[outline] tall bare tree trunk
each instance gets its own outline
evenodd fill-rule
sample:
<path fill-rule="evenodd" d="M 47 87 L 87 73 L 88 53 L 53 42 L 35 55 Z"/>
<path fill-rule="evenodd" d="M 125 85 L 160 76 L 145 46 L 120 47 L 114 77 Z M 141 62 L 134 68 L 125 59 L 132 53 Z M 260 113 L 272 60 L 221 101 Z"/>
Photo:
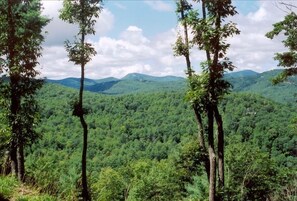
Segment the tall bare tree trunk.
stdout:
<path fill-rule="evenodd" d="M 84 118 L 84 114 L 85 112 L 83 106 L 83 92 L 84 88 L 85 70 L 85 57 L 84 59 L 85 54 L 84 50 L 85 42 L 85 37 L 86 31 L 84 27 L 82 28 L 81 37 L 81 44 L 83 48 L 83 49 L 81 57 L 81 75 L 79 97 L 79 107 L 80 111 L 79 116 L 80 120 L 83 130 L 83 140 L 82 161 L 82 193 L 83 201 L 90 201 L 91 197 L 89 192 L 87 178 L 87 159 L 86 161 L 87 155 L 88 135 L 88 126 Z M 80 3 L 82 7 L 82 13 L 84 13 L 85 4 L 85 0 L 80 0 Z"/>
<path fill-rule="evenodd" d="M 24 161 L 23 156 L 24 158 L 22 151 L 23 147 L 19 148 L 21 147 L 23 142 L 22 143 L 20 138 L 21 134 L 20 132 L 18 115 L 20 108 L 20 98 L 18 95 L 18 84 L 19 80 L 18 76 L 13 75 L 10 77 L 11 89 L 11 94 L 10 101 L 11 99 L 10 112 L 10 123 L 11 127 L 12 137 L 10 145 L 10 150 L 11 168 L 12 174 L 14 174 L 20 180 L 18 181 L 23 181 L 24 175 Z"/>
<path fill-rule="evenodd" d="M 10 115 L 11 115 L 9 120 L 12 131 L 12 138 L 10 144 L 10 152 L 9 152 L 11 163 L 11 173 L 17 176 L 18 172 L 17 161 L 17 142 L 16 138 L 18 134 L 16 122 L 16 116 L 19 106 L 19 102 L 17 98 L 16 87 L 17 80 L 14 76 L 10 76 L 10 84 L 11 88 L 10 95 Z M 15 36 L 15 27 L 14 25 L 15 23 L 12 9 L 14 4 L 14 1 L 10 0 L 8 0 L 8 8 L 7 17 L 9 25 L 8 28 L 8 40 L 10 41 L 8 45 L 9 61 L 8 68 L 12 70 L 15 65 L 15 45 L 16 41 Z"/>
<path fill-rule="evenodd" d="M 24 182 L 25 167 L 24 164 L 24 152 L 23 143 L 21 140 L 18 144 L 17 152 L 17 156 L 18 172 L 18 180 Z"/>
<path fill-rule="evenodd" d="M 84 65 L 82 65 L 81 70 L 81 81 L 79 99 L 80 114 L 79 118 L 83 129 L 83 141 L 82 160 L 82 196 L 84 201 L 88 201 L 91 200 L 91 199 L 88 188 L 87 175 L 86 173 L 87 169 L 87 163 L 86 159 L 87 155 L 88 133 L 88 127 L 86 122 L 84 118 L 83 98 L 84 80 Z M 81 41 L 84 41 L 84 37 L 83 35 L 83 40 Z"/>
<path fill-rule="evenodd" d="M 200 113 L 195 105 L 194 104 L 193 108 L 198 126 L 198 135 L 199 145 L 202 150 L 205 157 L 203 157 L 203 161 L 205 170 L 207 174 L 208 179 L 209 181 L 210 175 L 210 164 L 209 160 L 205 143 L 204 134 L 204 130 L 202 120 L 201 114 Z"/>
<path fill-rule="evenodd" d="M 83 116 L 81 116 L 80 119 L 81 124 L 83 128 L 83 144 L 82 161 L 82 196 L 84 201 L 87 201 L 91 200 L 90 195 L 88 189 L 87 176 L 86 172 L 87 166 L 86 158 L 87 150 L 88 130 L 88 128 Z"/>
<path fill-rule="evenodd" d="M 18 175 L 17 159 L 17 147 L 15 142 L 13 140 L 10 145 L 9 157 L 11 173 L 16 176 Z"/>
<path fill-rule="evenodd" d="M 88 135 L 88 127 L 86 122 L 84 118 L 83 98 L 84 80 L 84 69 L 85 65 L 83 64 L 82 64 L 81 69 L 81 79 L 79 95 L 79 111 L 78 116 L 80 119 L 81 124 L 83 129 L 83 142 L 82 157 L 81 161 L 82 169 L 82 193 L 83 201 L 87 201 L 91 200 L 91 199 L 88 188 L 87 175 L 87 161 L 86 159 L 87 155 Z M 83 34 L 82 41 L 84 41 L 84 36 Z"/>
<path fill-rule="evenodd" d="M 214 113 L 218 129 L 218 173 L 219 177 L 218 184 L 219 190 L 222 191 L 224 190 L 224 135 L 222 118 L 220 114 L 217 105 L 214 109 Z M 219 196 L 221 201 L 222 199 L 223 201 L 223 196 Z"/>
<path fill-rule="evenodd" d="M 214 120 L 213 110 L 212 106 L 208 106 L 207 114 L 208 118 L 208 150 L 210 167 L 209 186 L 209 201 L 217 201 L 215 200 L 216 188 L 216 158 L 214 144 L 214 134 L 213 130 Z"/>

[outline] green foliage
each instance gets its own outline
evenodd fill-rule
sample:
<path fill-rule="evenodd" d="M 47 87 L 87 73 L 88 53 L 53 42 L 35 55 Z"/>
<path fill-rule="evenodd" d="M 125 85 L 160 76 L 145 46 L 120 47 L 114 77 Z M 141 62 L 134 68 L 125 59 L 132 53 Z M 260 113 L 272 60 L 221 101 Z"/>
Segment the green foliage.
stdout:
<path fill-rule="evenodd" d="M 68 53 L 69 61 L 73 62 L 77 65 L 84 65 L 90 61 L 92 56 L 93 56 L 97 53 L 90 43 L 85 42 L 85 36 L 89 34 L 95 34 L 94 26 L 101 10 L 101 0 L 79 1 L 80 0 L 73 1 L 67 0 L 63 0 L 63 8 L 60 12 L 60 18 L 65 21 L 71 24 L 77 24 L 79 27 L 79 31 L 77 35 L 78 37 L 73 44 L 68 41 L 65 42 L 65 47 Z"/>
<path fill-rule="evenodd" d="M 99 180 L 93 185 L 95 196 L 98 200 L 106 201 L 111 200 L 127 200 L 131 201 L 152 200 L 178 200 L 181 198 L 180 189 L 180 184 L 178 178 L 178 173 L 175 168 L 174 164 L 168 160 L 163 160 L 159 162 L 155 161 L 145 160 L 139 160 L 132 163 L 125 167 L 122 167 L 116 170 L 109 167 L 102 169 L 99 176 Z"/>
<path fill-rule="evenodd" d="M 280 186 L 276 186 L 281 182 L 278 179 L 278 169 L 276 163 L 270 159 L 268 154 L 264 152 L 261 152 L 259 148 L 248 143 L 233 143 L 228 146 L 226 152 L 226 171 L 227 169 L 226 178 L 226 191 L 226 195 L 228 198 L 228 200 L 267 200 L 270 194 L 274 192 Z"/>
<path fill-rule="evenodd" d="M 195 179 L 195 176 L 202 176 L 204 171 L 202 168 L 203 161 L 208 160 L 208 158 L 207 153 L 199 148 L 197 140 L 190 138 L 189 142 L 184 143 L 180 150 L 177 158 L 175 163 L 177 168 L 180 173 L 180 179 L 183 184 L 192 183 L 190 184 L 194 183 L 193 179 Z"/>
<path fill-rule="evenodd" d="M 19 184 L 15 178 L 16 177 L 6 177 L 0 176 L 0 200 L 3 199 L 8 199 L 12 196 L 14 192 L 14 188 L 18 185 L 19 185 Z"/>
<path fill-rule="evenodd" d="M 0 83 L 1 92 L 1 99 L 4 99 L 4 104 L 1 103 L 1 111 L 5 114 L 9 129 L 6 130 L 10 132 L 9 145 L 9 151 L 10 159 L 14 165 L 11 165 L 11 171 L 17 174 L 18 178 L 23 181 L 25 173 L 23 147 L 28 144 L 32 143 L 37 137 L 35 130 L 35 125 L 38 121 L 38 108 L 34 96 L 39 88 L 40 89 L 43 83 L 42 80 L 35 79 L 39 73 L 36 68 L 42 49 L 41 45 L 44 39 L 42 31 L 49 21 L 47 18 L 41 16 L 41 2 L 37 0 L 31 1 L 0 1 L 0 26 L 1 30 L 0 37 L 0 55 L 1 59 L 0 68 L 1 76 L 5 75 L 10 78 Z M 18 158 L 15 156 L 18 151 Z"/>
<path fill-rule="evenodd" d="M 17 181 L 15 177 L 7 176 L 8 177 L 2 176 L 0 176 L 0 200 L 6 201 L 6 200 L 27 201 L 56 201 L 56 199 L 49 195 L 43 194 L 38 193 L 32 186 L 31 189 L 23 184 L 22 185 Z"/>
<path fill-rule="evenodd" d="M 90 185 L 94 193 L 93 197 L 111 195 L 111 191 L 100 191 L 99 186 L 116 184 L 117 188 L 110 189 L 116 195 L 136 200 L 149 199 L 146 195 L 155 193 L 162 190 L 164 194 L 159 194 L 160 198 L 166 200 L 168 196 L 175 196 L 177 201 L 184 196 L 193 199 L 202 198 L 206 187 L 205 182 L 206 176 L 201 173 L 205 170 L 200 166 L 203 155 L 198 148 L 196 124 L 190 107 L 184 99 L 184 92 L 161 92 L 159 93 L 144 93 L 131 95 L 111 96 L 92 93 L 85 93 L 85 102 L 90 108 L 90 112 L 86 119 L 89 123 L 90 133 L 88 157 Z M 38 96 L 38 100 L 42 109 L 41 122 L 36 130 L 44 136 L 27 149 L 27 157 L 26 164 L 28 176 L 45 192 L 49 192 L 62 200 L 74 200 L 78 192 L 77 186 L 79 181 L 80 160 L 82 140 L 80 136 L 80 129 L 77 118 L 72 116 L 72 109 L 69 104 L 76 92 L 75 90 L 52 84 L 45 84 Z M 293 177 L 286 173 L 286 168 L 292 172 L 296 164 L 296 137 L 294 127 L 296 114 L 293 105 L 285 105 L 268 100 L 256 95 L 236 93 L 225 96 L 220 106 L 225 120 L 226 145 L 239 143 L 243 141 L 251 144 L 267 156 L 268 154 L 277 166 L 284 171 L 283 176 L 279 176 L 273 187 L 279 186 L 278 192 L 283 193 L 282 187 L 293 190 Z M 172 188 L 176 189 L 173 195 L 167 191 Z M 237 136 L 238 140 L 234 141 L 233 136 Z M 105 178 L 103 183 L 100 178 Z M 284 183 L 286 179 L 289 183 Z"/>
<path fill-rule="evenodd" d="M 273 24 L 274 28 L 274 29 L 266 34 L 266 37 L 273 39 L 273 38 L 281 33 L 286 37 L 286 39 L 282 41 L 285 47 L 287 47 L 289 51 L 281 53 L 276 53 L 275 60 L 276 60 L 280 61 L 278 65 L 283 67 L 286 69 L 273 80 L 274 84 L 276 84 L 285 81 L 289 76 L 296 75 L 297 73 L 296 67 L 297 63 L 297 27 L 297 16 L 295 12 L 292 12 L 287 15 L 286 15 L 284 20 L 280 22 Z"/>
<path fill-rule="evenodd" d="M 292 125 L 294 125 L 293 119 L 295 118 L 296 114 L 292 113 L 289 106 L 282 105 L 282 107 L 273 102 L 255 95 L 247 94 L 232 94 L 225 99 L 222 103 L 222 109 L 225 111 L 224 116 L 226 124 L 225 129 L 227 137 L 230 137 L 240 135 L 240 142 L 252 142 L 263 151 L 270 154 L 280 164 L 278 165 L 292 167 L 297 165 L 296 157 L 285 157 L 286 153 L 292 153 L 288 155 L 295 156 L 296 149 L 295 145 L 297 141 L 296 130 L 293 129 Z M 228 111 L 232 111 L 232 113 L 228 113 Z"/>
<path fill-rule="evenodd" d="M 202 111 L 206 108 L 205 104 L 207 101 L 207 97 L 208 93 L 207 89 L 209 77 L 209 74 L 204 72 L 203 71 L 201 75 L 193 74 L 189 79 L 189 84 L 190 88 L 187 93 L 186 95 L 186 99 L 192 103 L 198 105 L 201 111 Z"/>
<path fill-rule="evenodd" d="M 99 178 L 97 182 L 93 184 L 93 190 L 98 200 L 103 201 L 124 201 L 125 199 L 124 195 L 125 188 L 125 184 L 123 176 L 120 173 L 113 169 L 109 167 L 101 169 L 99 176 Z"/>
<path fill-rule="evenodd" d="M 195 176 L 193 176 L 193 182 L 188 184 L 186 187 L 187 192 L 188 196 L 184 199 L 187 201 L 207 201 L 208 199 L 208 185 L 209 187 L 207 175 L 204 173 L 203 175 Z"/>
<path fill-rule="evenodd" d="M 144 175 L 142 171 L 140 178 L 136 173 L 137 181 L 135 177 L 133 188 L 130 191 L 130 195 L 132 196 L 131 201 L 138 200 L 148 201 L 150 200 L 154 201 L 179 200 L 181 195 L 180 194 L 180 188 L 178 180 L 178 173 L 171 162 L 163 160 L 157 163 L 153 163 L 150 169 L 144 171 L 148 172 Z"/>

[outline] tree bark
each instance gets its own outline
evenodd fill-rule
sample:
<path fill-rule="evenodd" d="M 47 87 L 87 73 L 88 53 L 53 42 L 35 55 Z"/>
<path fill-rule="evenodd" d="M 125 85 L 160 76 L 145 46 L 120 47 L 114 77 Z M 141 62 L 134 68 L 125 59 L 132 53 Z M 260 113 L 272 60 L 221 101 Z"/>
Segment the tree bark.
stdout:
<path fill-rule="evenodd" d="M 217 105 L 214 109 L 214 115 L 216 120 L 218 132 L 218 174 L 219 176 L 218 185 L 220 192 L 223 192 L 224 188 L 224 135 L 222 118 L 220 114 Z M 219 200 L 223 200 L 223 196 L 219 196 Z"/>
<path fill-rule="evenodd" d="M 189 43 L 188 30 L 188 26 L 186 20 L 185 22 L 185 18 L 184 7 L 183 0 L 180 0 L 181 12 L 181 18 L 183 22 L 184 29 L 185 41 L 185 51 L 184 56 L 186 60 L 187 70 L 187 74 L 189 78 L 192 76 L 192 72 L 193 72 L 191 65 L 189 49 Z"/>
<path fill-rule="evenodd" d="M 18 139 L 21 137 L 18 115 L 20 108 L 20 98 L 18 95 L 18 76 L 12 75 L 10 79 L 11 87 L 11 94 L 10 101 L 11 99 L 10 112 L 10 123 L 11 127 L 12 137 L 10 145 L 10 150 L 11 168 L 12 174 L 14 174 L 20 180 L 18 181 L 23 181 L 22 176 L 23 178 L 24 172 L 24 164 L 19 162 L 23 161 L 22 160 L 18 153 L 20 148 L 20 144 L 22 144 L 21 139 Z"/>
<path fill-rule="evenodd" d="M 82 161 L 82 193 L 83 201 L 90 201 L 91 197 L 89 192 L 87 178 L 87 163 L 86 156 L 87 158 L 88 132 L 88 126 L 84 118 L 84 114 L 85 112 L 83 106 L 83 92 L 84 88 L 85 70 L 85 53 L 84 49 L 85 41 L 85 34 L 86 34 L 84 25 L 82 25 L 81 38 L 81 44 L 83 48 L 81 54 L 81 75 L 79 97 L 79 107 L 80 111 L 79 116 L 80 120 L 83 130 L 83 140 Z M 82 15 L 83 17 L 85 2 L 84 0 L 80 0 L 80 3 L 82 7 Z M 84 21 L 84 20 L 85 19 L 81 20 Z"/>
<path fill-rule="evenodd" d="M 10 145 L 9 160 L 10 158 L 10 167 L 12 175 L 13 175 L 17 176 L 18 174 L 17 159 L 17 151 L 16 142 L 15 144 L 13 140 Z"/>
<path fill-rule="evenodd" d="M 88 128 L 83 116 L 81 116 L 80 119 L 81 124 L 83 128 L 83 143 L 82 160 L 82 196 L 84 201 L 88 201 L 91 200 L 90 195 L 88 189 L 87 176 L 86 172 L 87 166 L 86 158 L 87 150 L 87 146 L 88 132 Z"/>
<path fill-rule="evenodd" d="M 202 118 L 200 113 L 195 105 L 194 104 L 193 108 L 198 126 L 198 135 L 199 145 L 205 156 L 205 158 L 203 158 L 203 161 L 206 173 L 207 173 L 208 180 L 209 182 L 210 174 L 210 165 L 209 160 L 207 156 L 207 151 L 205 143 L 204 135 L 204 131 L 203 127 Z"/>
<path fill-rule="evenodd" d="M 214 145 L 214 140 L 213 129 L 214 119 L 213 110 L 212 106 L 208 106 L 207 114 L 208 118 L 208 143 L 209 159 L 210 167 L 209 186 L 209 201 L 215 201 L 216 187 L 216 159 Z"/>
<path fill-rule="evenodd" d="M 83 130 L 83 141 L 82 160 L 82 193 L 83 201 L 87 201 L 91 200 L 91 199 L 88 188 L 86 169 L 87 169 L 87 163 L 86 159 L 87 153 L 87 149 L 88 141 L 87 143 L 88 137 L 88 127 L 86 122 L 84 118 L 83 98 L 84 80 L 84 64 L 82 64 L 81 69 L 81 80 L 79 96 L 79 109 L 80 111 L 79 116 L 80 120 Z M 84 36 L 83 34 L 82 41 L 84 41 Z"/>
<path fill-rule="evenodd" d="M 18 144 L 17 153 L 18 174 L 18 180 L 24 182 L 25 167 L 24 164 L 24 152 L 23 143 L 21 140 Z"/>
<path fill-rule="evenodd" d="M 91 199 L 88 188 L 87 175 L 87 163 L 86 159 L 87 155 L 88 135 L 88 126 L 84 118 L 83 98 L 84 80 L 84 64 L 82 64 L 81 69 L 81 79 L 79 97 L 79 112 L 80 110 L 79 116 L 82 128 L 83 128 L 83 146 L 81 164 L 82 162 L 82 193 L 83 201 L 87 201 L 91 200 Z M 84 36 L 83 35 L 83 39 L 82 42 L 84 40 Z"/>

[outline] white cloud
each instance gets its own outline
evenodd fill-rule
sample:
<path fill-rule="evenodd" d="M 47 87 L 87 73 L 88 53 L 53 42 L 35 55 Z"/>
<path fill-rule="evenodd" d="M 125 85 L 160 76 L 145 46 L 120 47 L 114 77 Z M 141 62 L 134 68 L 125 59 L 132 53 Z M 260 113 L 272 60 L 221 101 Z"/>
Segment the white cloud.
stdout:
<path fill-rule="evenodd" d="M 283 37 L 277 37 L 272 40 L 265 37 L 265 34 L 273 29 L 272 24 L 282 20 L 285 14 L 286 14 L 278 8 L 274 2 L 268 1 L 260 2 L 260 6 L 258 10 L 254 12 L 252 12 L 245 16 L 241 14 L 235 16 L 232 20 L 237 23 L 240 30 L 241 34 L 233 37 L 228 41 L 231 43 L 231 47 L 229 51 L 228 50 L 228 55 L 234 63 L 237 68 L 236 70 L 249 69 L 262 72 L 272 69 L 277 67 L 277 62 L 273 58 L 276 52 L 284 51 L 283 45 L 281 41 Z"/>
<path fill-rule="evenodd" d="M 129 43 L 138 44 L 147 43 L 151 42 L 147 38 L 143 36 L 143 30 L 135 26 L 130 26 L 121 34 L 121 38 L 125 40 L 131 42 Z"/>
<path fill-rule="evenodd" d="M 173 8 L 172 4 L 170 4 L 167 2 L 161 0 L 157 0 L 151 1 L 153 0 L 149 0 L 147 1 L 143 1 L 153 9 L 158 11 L 173 12 L 174 10 L 174 6 Z"/>
<path fill-rule="evenodd" d="M 101 12 L 99 16 L 99 19 L 97 19 L 97 22 L 95 26 L 96 35 L 102 36 L 107 34 L 107 33 L 113 29 L 114 23 L 114 16 L 109 10 L 104 8 Z"/>
<path fill-rule="evenodd" d="M 112 27 L 105 27 L 104 23 L 113 25 L 114 21 L 113 14 L 108 10 L 104 10 L 100 16 L 101 24 L 95 29 L 103 35 L 94 37 L 88 39 L 94 46 L 98 54 L 87 64 L 86 71 L 86 77 L 97 79 L 110 76 L 117 77 L 122 77 L 129 73 L 137 72 L 159 76 L 168 75 L 173 75 L 184 76 L 185 65 L 185 61 L 183 57 L 173 57 L 172 46 L 176 39 L 177 31 L 179 27 L 173 28 L 164 33 L 160 33 L 153 37 L 148 38 L 142 28 L 133 25 L 129 26 L 117 37 L 111 37 L 106 34 Z M 261 1 L 259 9 L 246 15 L 240 14 L 231 19 L 238 24 L 241 34 L 229 39 L 231 47 L 227 54 L 237 67 L 237 70 L 248 69 L 259 71 L 265 71 L 276 67 L 277 62 L 273 60 L 274 53 L 284 50 L 282 43 L 282 36 L 272 40 L 265 37 L 265 33 L 272 30 L 272 24 L 282 20 L 285 13 L 276 7 L 274 3 L 269 1 Z M 74 65 L 68 61 L 67 54 L 63 47 L 63 42 L 64 38 L 72 39 L 72 36 L 76 33 L 75 29 L 60 21 L 54 21 L 52 27 L 49 27 L 53 33 L 49 33 L 49 40 L 44 48 L 44 54 L 40 62 L 42 69 L 42 75 L 51 78 L 80 77 L 79 67 Z M 198 73 L 200 70 L 200 62 L 205 60 L 205 53 L 194 48 L 191 51 L 191 60 L 194 68 Z M 45 12 L 52 16 L 57 16 L 58 1 L 53 3 L 48 1 Z M 105 28 L 101 33 L 100 28 Z"/>
<path fill-rule="evenodd" d="M 249 17 L 247 18 L 253 21 L 259 22 L 263 20 L 267 17 L 268 13 L 266 9 L 264 7 L 260 7 L 260 8 L 257 12 L 253 13 L 249 13 L 247 17 Z"/>
<path fill-rule="evenodd" d="M 58 12 L 62 7 L 62 2 L 60 1 L 42 1 L 44 9 L 43 11 L 43 15 L 45 15 L 51 19 L 50 23 L 45 27 L 45 31 L 49 32 L 46 34 L 45 41 L 45 45 L 58 45 L 63 44 L 65 40 L 74 38 L 73 37 L 74 33 L 76 33 L 78 29 L 77 30 L 77 26 L 72 25 L 65 22 L 59 19 L 59 12 Z"/>
<path fill-rule="evenodd" d="M 59 18 L 59 11 L 62 7 L 62 1 L 47 1 L 43 0 L 42 2 L 44 7 L 43 14 L 51 19 L 50 23 L 45 27 L 45 31 L 49 32 L 46 34 L 45 41 L 44 45 L 58 45 L 63 44 L 65 40 L 70 40 L 71 42 L 76 34 L 77 34 L 78 30 L 78 26 L 71 24 L 65 22 L 60 19 Z M 96 35 L 102 36 L 109 32 L 113 28 L 114 22 L 114 17 L 112 13 L 107 9 L 103 9 L 100 14 L 99 18 L 96 23 L 95 27 Z"/>

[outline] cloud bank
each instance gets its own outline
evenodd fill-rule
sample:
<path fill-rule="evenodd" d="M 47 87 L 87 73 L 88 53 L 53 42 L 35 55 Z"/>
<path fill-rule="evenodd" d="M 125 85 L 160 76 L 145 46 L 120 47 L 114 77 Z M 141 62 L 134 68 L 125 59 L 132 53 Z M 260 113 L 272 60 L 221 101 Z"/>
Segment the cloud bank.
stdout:
<path fill-rule="evenodd" d="M 110 76 L 117 77 L 122 77 L 129 73 L 136 72 L 159 76 L 170 75 L 184 76 L 185 64 L 183 57 L 174 57 L 172 47 L 176 39 L 177 31 L 177 26 L 173 26 L 172 29 L 149 38 L 145 35 L 145 21 L 143 27 L 138 27 L 131 24 L 116 37 L 110 37 L 109 32 L 113 30 L 115 18 L 114 14 L 108 9 L 104 9 L 101 14 L 98 22 L 96 25 L 96 35 L 88 38 L 89 42 L 93 43 L 98 54 L 92 60 L 86 67 L 86 77 L 96 79 Z M 231 45 L 228 55 L 237 67 L 237 70 L 246 69 L 250 69 L 260 72 L 275 68 L 277 64 L 273 59 L 274 53 L 285 50 L 281 44 L 282 37 L 272 40 L 266 38 L 264 34 L 272 29 L 272 24 L 283 19 L 286 13 L 276 7 L 274 3 L 270 1 L 262 1 L 255 12 L 251 12 L 245 15 L 239 14 L 231 19 L 238 24 L 241 34 L 227 40 Z M 80 77 L 79 67 L 74 65 L 68 61 L 67 54 L 63 47 L 63 43 L 67 38 L 71 41 L 77 31 L 77 27 L 65 23 L 58 19 L 58 11 L 61 6 L 60 2 L 44 1 L 44 14 L 52 18 L 51 23 L 45 28 L 48 32 L 44 46 L 43 56 L 40 61 L 41 76 L 55 79 L 59 79 L 67 77 Z M 194 49 L 191 52 L 192 63 L 196 70 L 200 72 L 199 63 L 205 59 L 205 53 Z M 169 11 L 174 12 L 169 5 L 163 5 L 164 1 L 154 1 L 154 5 L 148 1 L 149 6 L 162 9 L 158 11 Z"/>

